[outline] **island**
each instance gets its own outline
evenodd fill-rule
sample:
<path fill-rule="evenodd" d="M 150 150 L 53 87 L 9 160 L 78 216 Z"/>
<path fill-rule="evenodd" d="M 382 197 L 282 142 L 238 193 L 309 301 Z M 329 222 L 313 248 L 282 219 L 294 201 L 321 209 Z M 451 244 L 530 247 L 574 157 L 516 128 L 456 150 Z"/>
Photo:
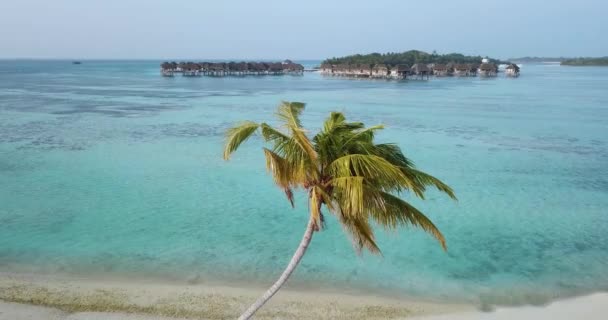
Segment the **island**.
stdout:
<path fill-rule="evenodd" d="M 429 53 L 418 50 L 411 50 L 399 53 L 383 53 L 358 54 L 341 57 L 330 58 L 323 61 L 320 67 L 320 72 L 325 75 L 365 78 L 404 79 L 408 78 L 415 79 L 427 79 L 431 76 L 468 76 L 495 77 L 499 70 L 497 65 L 504 64 L 509 65 L 513 71 L 506 75 L 511 76 L 519 76 L 519 67 L 508 62 L 493 58 L 478 56 L 468 56 L 460 53 L 440 54 L 435 52 Z"/>
<path fill-rule="evenodd" d="M 585 57 L 568 59 L 561 61 L 560 65 L 569 66 L 608 66 L 608 56 L 606 57 Z"/>
<path fill-rule="evenodd" d="M 508 60 L 514 63 L 538 63 L 536 64 L 545 63 L 560 63 L 565 60 L 569 59 L 571 58 L 561 57 L 547 57 L 525 56 L 527 57 L 511 58 Z"/>
<path fill-rule="evenodd" d="M 399 53 L 372 53 L 363 55 L 359 54 L 327 59 L 322 62 L 325 64 L 381 64 L 394 65 L 403 64 L 412 65 L 416 63 L 426 63 L 424 64 L 435 63 L 443 64 L 452 63 L 462 63 L 460 64 L 473 63 L 480 64 L 484 58 L 481 56 L 469 56 L 459 53 L 439 54 L 434 51 L 430 53 L 418 50 L 410 50 Z M 489 63 L 498 64 L 507 64 L 510 62 L 486 57 Z"/>

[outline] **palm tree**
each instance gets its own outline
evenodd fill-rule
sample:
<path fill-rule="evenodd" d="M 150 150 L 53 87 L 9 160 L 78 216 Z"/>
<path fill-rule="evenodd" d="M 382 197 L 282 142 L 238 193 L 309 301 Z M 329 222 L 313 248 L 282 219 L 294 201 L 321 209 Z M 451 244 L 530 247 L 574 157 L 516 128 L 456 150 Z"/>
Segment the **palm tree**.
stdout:
<path fill-rule="evenodd" d="M 224 159 L 228 160 L 233 152 L 254 133 L 259 132 L 270 148 L 263 148 L 267 168 L 271 173 L 275 182 L 285 193 L 292 206 L 294 205 L 293 189 L 302 189 L 307 192 L 310 211 L 309 221 L 300 244 L 288 265 L 277 281 L 252 305 L 238 319 L 248 319 L 272 297 L 288 279 L 302 258 L 311 241 L 314 232 L 321 230 L 324 225 L 323 207 L 335 216 L 350 235 L 357 250 L 366 249 L 373 253 L 381 253 L 375 241 L 372 223 L 388 229 L 394 229 L 401 226 L 415 226 L 421 228 L 436 238 L 445 250 L 446 246 L 444 237 L 430 219 L 412 205 L 398 197 L 400 193 L 408 191 L 423 199 L 426 186 L 433 186 L 455 199 L 452 189 L 436 178 L 414 168 L 412 162 L 404 156 L 396 144 L 375 144 L 374 140 L 375 132 L 384 128 L 379 125 L 366 128 L 361 122 L 347 122 L 343 113 L 332 112 L 325 121 L 322 130 L 310 139 L 299 118 L 306 105 L 299 102 L 283 102 L 278 108 L 277 116 L 282 126 L 278 129 L 266 123 L 245 122 L 228 130 L 224 152 Z"/>

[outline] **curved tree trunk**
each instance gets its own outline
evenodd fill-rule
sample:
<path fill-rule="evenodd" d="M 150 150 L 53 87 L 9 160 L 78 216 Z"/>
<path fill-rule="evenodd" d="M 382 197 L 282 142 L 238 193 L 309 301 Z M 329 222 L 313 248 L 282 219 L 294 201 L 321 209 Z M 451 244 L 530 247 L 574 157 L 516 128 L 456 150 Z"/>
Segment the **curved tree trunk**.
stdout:
<path fill-rule="evenodd" d="M 286 282 L 302 259 L 312 239 L 312 236 L 315 229 L 315 223 L 313 218 L 311 217 L 308 223 L 306 230 L 298 247 L 291 260 L 284 271 L 276 282 L 253 304 L 237 319 L 240 320 L 247 320 L 251 318 L 255 312 L 263 306 L 282 286 Z"/>

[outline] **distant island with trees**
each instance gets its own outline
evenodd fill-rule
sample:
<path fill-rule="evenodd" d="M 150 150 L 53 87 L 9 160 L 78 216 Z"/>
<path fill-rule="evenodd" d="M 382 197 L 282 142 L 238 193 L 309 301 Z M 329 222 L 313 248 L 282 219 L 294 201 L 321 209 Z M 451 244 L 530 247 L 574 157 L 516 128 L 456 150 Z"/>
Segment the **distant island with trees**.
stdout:
<path fill-rule="evenodd" d="M 581 58 L 576 58 L 568 59 L 561 61 L 560 65 L 571 66 L 608 66 L 608 57 L 586 58 Z"/>
<path fill-rule="evenodd" d="M 577 58 L 567 57 L 522 57 L 518 58 L 514 58 L 508 59 L 515 63 L 559 63 L 565 66 L 608 66 L 608 57 L 581 57 Z"/>
<path fill-rule="evenodd" d="M 379 65 L 381 64 L 390 66 L 401 65 L 413 65 L 417 63 L 432 64 L 432 63 L 443 64 L 453 63 L 462 64 L 481 64 L 484 57 L 481 56 L 469 56 L 458 53 L 443 54 L 439 54 L 434 51 L 430 53 L 418 50 L 404 51 L 406 52 L 396 53 L 391 52 L 387 53 L 382 53 L 358 54 L 341 57 L 335 57 L 324 60 L 321 64 L 339 65 L 343 64 L 354 65 Z M 496 65 L 503 64 L 507 64 L 510 62 L 491 58 L 485 57 L 491 63 Z"/>
<path fill-rule="evenodd" d="M 511 58 L 509 60 L 514 63 L 560 63 L 565 60 L 569 59 L 570 58 L 562 57 L 535 57 L 537 56 L 532 57 L 526 56 L 527 57 Z"/>

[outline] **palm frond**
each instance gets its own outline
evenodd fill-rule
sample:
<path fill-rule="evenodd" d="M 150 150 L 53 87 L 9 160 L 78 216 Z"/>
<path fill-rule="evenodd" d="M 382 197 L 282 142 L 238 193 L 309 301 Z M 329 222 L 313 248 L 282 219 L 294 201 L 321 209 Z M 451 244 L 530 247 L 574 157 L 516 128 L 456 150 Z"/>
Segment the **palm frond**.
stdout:
<path fill-rule="evenodd" d="M 302 127 L 300 119 L 300 116 L 305 107 L 305 104 L 300 102 L 291 102 L 283 101 L 279 106 L 276 114 L 280 121 L 284 124 L 291 129 L 296 128 L 298 129 Z"/>
<path fill-rule="evenodd" d="M 458 200 L 457 199 L 451 187 L 444 183 L 440 180 L 428 174 L 418 170 L 412 168 L 408 168 L 403 170 L 406 175 L 411 175 L 415 179 L 416 179 L 419 184 L 426 186 L 433 186 L 440 191 L 445 193 L 454 200 Z"/>
<path fill-rule="evenodd" d="M 356 176 L 352 177 L 341 177 L 332 179 L 330 183 L 333 188 L 333 196 L 339 204 L 343 214 L 352 218 L 355 218 L 363 216 L 365 212 L 366 202 L 366 198 L 364 192 L 364 177 Z"/>
<path fill-rule="evenodd" d="M 384 209 L 376 210 L 370 210 L 371 217 L 379 224 L 387 228 L 394 229 L 400 226 L 405 226 L 409 225 L 421 228 L 421 229 L 430 234 L 438 240 L 444 250 L 447 250 L 446 243 L 444 236 L 428 217 L 416 208 L 407 202 L 391 194 L 384 192 L 379 192 L 379 195 L 383 198 L 385 205 Z"/>
<path fill-rule="evenodd" d="M 267 169 L 272 175 L 275 182 L 279 187 L 283 188 L 287 188 L 293 185 L 297 184 L 299 177 L 295 176 L 296 173 L 293 169 L 289 161 L 270 150 L 266 148 L 263 148 L 266 160 L 266 165 Z"/>
<path fill-rule="evenodd" d="M 289 161 L 299 178 L 302 178 L 313 173 L 315 168 L 313 164 L 316 158 L 316 154 L 311 143 L 306 136 L 292 135 L 290 136 L 276 129 L 265 123 L 260 124 L 262 135 L 266 141 L 273 144 L 273 152 Z"/>
<path fill-rule="evenodd" d="M 375 144 L 370 153 L 380 157 L 397 166 L 409 168 L 414 166 L 414 163 L 403 155 L 401 148 L 395 144 L 389 143 L 385 143 L 383 144 Z"/>
<path fill-rule="evenodd" d="M 250 121 L 246 121 L 238 125 L 227 130 L 226 135 L 226 140 L 223 155 L 224 159 L 228 160 L 233 152 L 237 150 L 240 145 L 253 135 L 258 128 L 259 128 L 259 124 Z"/>
<path fill-rule="evenodd" d="M 294 129 L 292 132 L 292 136 L 293 138 L 296 142 L 306 153 L 310 159 L 310 161 L 316 161 L 317 157 L 317 153 L 312 142 L 310 140 L 306 135 L 304 131 L 299 129 Z"/>
<path fill-rule="evenodd" d="M 400 191 L 404 189 L 416 189 L 416 185 L 404 175 L 400 168 L 390 163 L 383 158 L 374 155 L 358 154 L 350 154 L 337 159 L 329 165 L 328 170 L 330 175 L 334 178 L 354 176 L 360 176 L 365 178 L 367 183 L 371 184 L 388 191 Z"/>
<path fill-rule="evenodd" d="M 310 161 L 316 161 L 317 155 L 314 146 L 311 140 L 307 137 L 300 120 L 300 115 L 305 108 L 305 104 L 300 102 L 289 102 L 284 101 L 280 105 L 276 114 L 279 119 L 285 126 L 291 135 L 291 137 L 306 153 L 310 159 Z"/>
<path fill-rule="evenodd" d="M 345 145 L 347 145 L 353 141 L 362 141 L 370 143 L 372 143 L 375 136 L 375 131 L 381 130 L 384 129 L 384 125 L 374 125 L 376 126 L 369 127 L 364 129 L 358 130 L 345 142 Z"/>
<path fill-rule="evenodd" d="M 375 236 L 372 228 L 369 223 L 366 219 L 354 219 L 343 215 L 339 217 L 339 218 L 342 225 L 347 233 L 351 236 L 353 244 L 357 250 L 360 254 L 363 248 L 368 250 L 374 254 L 382 254 L 378 246 L 375 241 Z"/>
<path fill-rule="evenodd" d="M 327 133 L 331 132 L 334 128 L 344 123 L 346 118 L 345 117 L 343 113 L 339 112 L 331 112 L 329 117 L 324 121 L 323 131 L 320 132 L 323 133 Z"/>
<path fill-rule="evenodd" d="M 261 123 L 260 126 L 262 135 L 265 140 L 266 141 L 274 144 L 275 148 L 279 145 L 283 144 L 288 142 L 291 138 L 284 133 L 279 130 L 274 128 L 266 123 Z"/>

